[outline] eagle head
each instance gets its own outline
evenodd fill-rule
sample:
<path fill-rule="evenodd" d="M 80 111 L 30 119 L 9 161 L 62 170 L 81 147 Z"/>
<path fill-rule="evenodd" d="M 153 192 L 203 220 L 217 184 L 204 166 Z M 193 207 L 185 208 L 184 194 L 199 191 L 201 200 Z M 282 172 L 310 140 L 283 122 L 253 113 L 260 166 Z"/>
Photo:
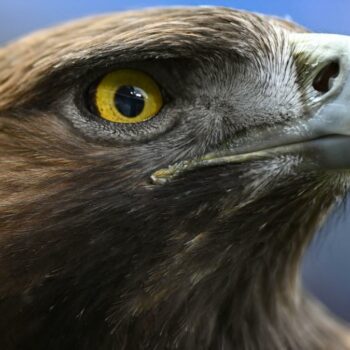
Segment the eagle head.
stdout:
<path fill-rule="evenodd" d="M 347 349 L 345 328 L 301 292 L 298 274 L 300 258 L 313 235 L 334 205 L 346 195 L 350 184 L 350 114 L 350 39 L 343 36 L 308 33 L 297 25 L 271 17 L 222 8 L 200 7 L 144 10 L 90 18 L 39 32 L 0 48 L 0 335 L 0 349 L 204 349 L 296 350 Z"/>

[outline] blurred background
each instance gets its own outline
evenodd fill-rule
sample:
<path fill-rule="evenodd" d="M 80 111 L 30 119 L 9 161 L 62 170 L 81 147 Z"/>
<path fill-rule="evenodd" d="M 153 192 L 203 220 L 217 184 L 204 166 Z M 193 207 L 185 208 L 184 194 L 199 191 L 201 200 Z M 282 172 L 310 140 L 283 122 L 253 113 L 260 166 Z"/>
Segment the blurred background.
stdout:
<path fill-rule="evenodd" d="M 216 0 L 113 0 L 29 0 L 0 0 L 0 45 L 36 29 L 49 26 L 79 17 L 100 13 L 153 6 L 176 5 L 220 5 L 280 16 L 297 22 L 314 31 L 345 34 L 350 35 L 350 0 L 281 0 L 277 1 L 241 0 L 222 1 Z M 336 210 L 325 226 L 317 236 L 308 251 L 303 263 L 303 275 L 304 285 L 336 314 L 350 323 L 350 208 L 346 208 L 350 200 Z"/>

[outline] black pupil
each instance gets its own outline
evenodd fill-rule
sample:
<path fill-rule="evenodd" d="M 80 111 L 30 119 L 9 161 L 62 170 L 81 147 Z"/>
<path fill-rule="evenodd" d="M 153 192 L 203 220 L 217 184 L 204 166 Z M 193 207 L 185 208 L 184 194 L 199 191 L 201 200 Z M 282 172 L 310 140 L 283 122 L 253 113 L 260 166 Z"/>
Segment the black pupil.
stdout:
<path fill-rule="evenodd" d="M 115 104 L 119 112 L 125 116 L 130 118 L 137 117 L 142 111 L 144 107 L 145 103 L 144 96 L 144 92 L 138 88 L 133 86 L 129 86 L 125 85 L 120 87 L 117 91 L 115 95 Z"/>

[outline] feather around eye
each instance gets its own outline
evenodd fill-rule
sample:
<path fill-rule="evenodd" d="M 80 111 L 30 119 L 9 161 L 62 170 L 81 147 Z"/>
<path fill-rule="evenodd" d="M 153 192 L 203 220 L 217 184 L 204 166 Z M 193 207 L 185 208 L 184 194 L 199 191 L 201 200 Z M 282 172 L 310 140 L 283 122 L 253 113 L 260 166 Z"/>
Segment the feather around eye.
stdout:
<path fill-rule="evenodd" d="M 120 69 L 107 74 L 101 80 L 94 89 L 93 93 L 89 95 L 94 109 L 100 117 L 114 123 L 140 123 L 152 118 L 158 114 L 163 105 L 163 98 L 157 83 L 148 75 L 140 71 L 131 69 Z"/>

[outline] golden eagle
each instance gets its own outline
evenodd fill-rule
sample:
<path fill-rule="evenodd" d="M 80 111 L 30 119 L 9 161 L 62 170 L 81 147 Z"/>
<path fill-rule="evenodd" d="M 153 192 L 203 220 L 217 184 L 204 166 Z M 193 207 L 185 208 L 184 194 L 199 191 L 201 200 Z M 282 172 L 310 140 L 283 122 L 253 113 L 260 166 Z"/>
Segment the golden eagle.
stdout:
<path fill-rule="evenodd" d="M 313 34 L 294 24 L 271 17 L 223 8 L 191 7 L 127 12 L 88 19 L 42 31 L 0 48 L 0 349 L 5 350 L 17 349 L 220 350 L 350 350 L 348 331 L 301 291 L 298 274 L 300 260 L 308 243 L 333 206 L 345 196 L 350 186 L 350 39 L 344 36 Z"/>

